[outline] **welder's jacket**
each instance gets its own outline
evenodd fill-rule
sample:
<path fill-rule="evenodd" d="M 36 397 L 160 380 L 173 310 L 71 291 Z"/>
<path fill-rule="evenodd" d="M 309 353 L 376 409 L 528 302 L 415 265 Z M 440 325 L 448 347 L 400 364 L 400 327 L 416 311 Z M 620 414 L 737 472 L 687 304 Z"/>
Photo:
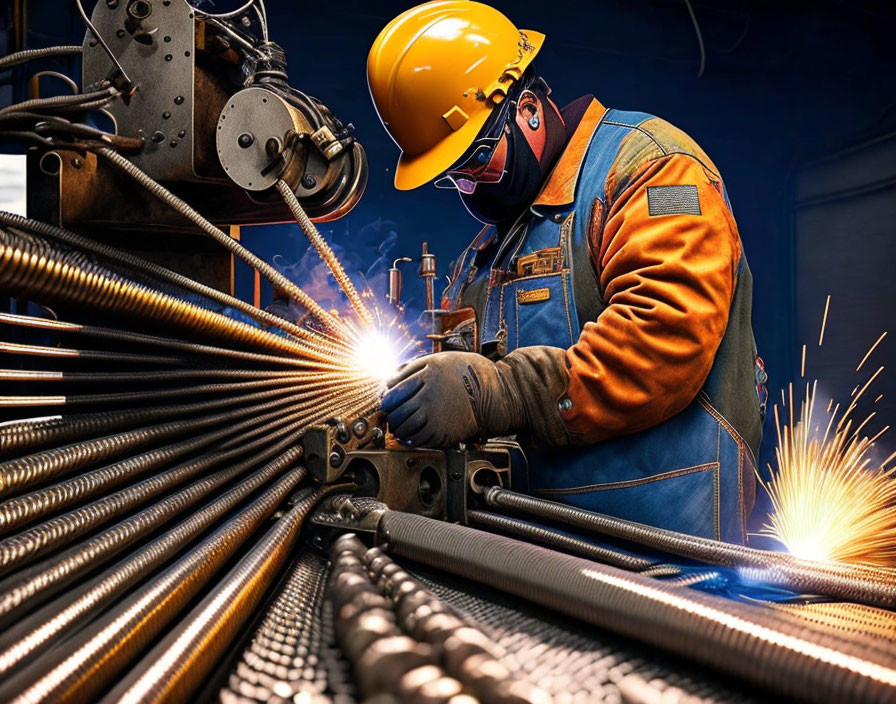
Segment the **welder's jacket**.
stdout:
<path fill-rule="evenodd" d="M 476 313 L 479 351 L 501 355 L 520 347 L 539 345 L 566 348 L 567 381 L 554 412 L 563 431 L 546 442 L 564 446 L 527 450 L 528 470 L 513 477 L 515 488 L 604 513 L 678 531 L 735 542 L 745 540 L 745 522 L 755 496 L 755 458 L 761 435 L 755 344 L 751 326 L 752 280 L 722 181 L 713 163 L 684 132 L 648 114 L 606 110 L 596 99 L 589 106 L 538 198 L 517 224 L 499 238 L 491 226 L 481 232 L 456 263 L 442 306 L 456 311 L 470 306 Z"/>

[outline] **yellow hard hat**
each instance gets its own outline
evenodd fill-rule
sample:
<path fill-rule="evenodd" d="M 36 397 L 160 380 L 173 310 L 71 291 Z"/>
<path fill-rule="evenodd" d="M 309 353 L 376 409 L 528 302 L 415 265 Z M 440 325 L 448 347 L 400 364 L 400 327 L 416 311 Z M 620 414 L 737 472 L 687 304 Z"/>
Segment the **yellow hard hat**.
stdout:
<path fill-rule="evenodd" d="M 435 0 L 406 11 L 390 22 L 377 37 L 369 54 L 367 68 L 370 91 L 381 121 L 401 150 L 395 177 L 395 187 L 401 190 L 413 189 L 435 178 L 459 159 L 474 141 L 494 108 L 505 98 L 511 85 L 519 79 L 541 47 L 545 37 L 541 33 L 518 29 L 499 11 L 484 4 L 467 0 Z"/>

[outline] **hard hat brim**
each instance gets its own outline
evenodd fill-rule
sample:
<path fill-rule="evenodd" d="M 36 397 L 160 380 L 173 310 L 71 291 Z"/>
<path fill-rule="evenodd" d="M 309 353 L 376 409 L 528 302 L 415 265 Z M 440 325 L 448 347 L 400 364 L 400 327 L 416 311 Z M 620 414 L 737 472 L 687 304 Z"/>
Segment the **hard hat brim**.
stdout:
<path fill-rule="evenodd" d="M 397 164 L 394 182 L 396 189 L 405 191 L 417 188 L 436 178 L 450 168 L 471 146 L 492 114 L 492 110 L 486 110 L 475 115 L 459 129 L 427 151 L 415 155 L 401 154 Z M 535 48 L 519 64 L 520 70 L 524 71 L 538 53 L 545 38 L 544 34 L 528 30 L 521 30 Z"/>

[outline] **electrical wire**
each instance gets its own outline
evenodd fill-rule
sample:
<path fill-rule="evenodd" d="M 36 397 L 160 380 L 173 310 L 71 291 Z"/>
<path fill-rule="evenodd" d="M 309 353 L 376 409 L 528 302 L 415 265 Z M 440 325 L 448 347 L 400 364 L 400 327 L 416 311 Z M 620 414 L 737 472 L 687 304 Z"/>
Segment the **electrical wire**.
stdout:
<path fill-rule="evenodd" d="M 130 85 L 132 82 L 121 64 L 115 56 L 106 42 L 96 29 L 88 17 L 83 7 L 82 0 L 75 0 L 79 12 L 85 25 L 92 34 L 121 74 L 122 78 Z"/>
<path fill-rule="evenodd" d="M 706 54 L 704 42 L 701 30 L 692 5 L 691 0 L 684 0 L 694 27 L 700 51 L 700 63 L 697 75 L 697 78 L 701 78 L 705 70 Z"/>
<path fill-rule="evenodd" d="M 74 107 L 80 109 L 98 100 L 106 101 L 115 97 L 120 93 L 115 89 L 110 87 L 99 90 L 75 95 L 57 96 L 46 98 L 39 98 L 28 100 L 0 109 L 0 115 L 36 109 L 53 109 Z"/>
<path fill-rule="evenodd" d="M 65 46 L 60 46 L 37 49 L 26 50 L 10 54 L 0 59 L 0 70 L 4 70 L 18 64 L 40 59 L 69 55 L 78 55 L 82 53 L 82 47 L 74 45 L 67 45 Z"/>

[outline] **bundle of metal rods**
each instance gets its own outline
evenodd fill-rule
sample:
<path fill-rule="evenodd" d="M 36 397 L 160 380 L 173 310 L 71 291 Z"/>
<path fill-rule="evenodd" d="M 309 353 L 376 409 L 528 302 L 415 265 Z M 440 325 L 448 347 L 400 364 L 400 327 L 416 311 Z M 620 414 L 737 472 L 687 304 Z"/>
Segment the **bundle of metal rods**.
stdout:
<path fill-rule="evenodd" d="M 291 509 L 266 532 L 265 523 L 304 483 L 299 440 L 307 427 L 336 417 L 355 417 L 375 409 L 381 384 L 356 366 L 355 344 L 341 320 L 328 313 L 329 326 L 301 327 L 137 257 L 71 232 L 6 213 L 0 215 L 0 294 L 16 299 L 15 312 L 0 313 L 0 368 L 0 568 L 0 699 L 7 701 L 94 701 L 130 670 L 137 687 L 158 686 L 145 667 L 133 669 L 144 648 L 166 632 L 174 651 L 187 624 L 204 622 L 215 636 L 196 651 L 205 657 L 230 643 L 282 566 L 308 512 L 326 491 L 304 490 Z M 175 619 L 204 594 L 209 609 L 192 612 L 174 628 Z M 183 691 L 152 692 L 146 698 L 177 700 Z M 212 579 L 227 566 L 233 568 L 224 579 Z M 198 663 L 190 672 L 201 674 L 209 663 Z"/>

